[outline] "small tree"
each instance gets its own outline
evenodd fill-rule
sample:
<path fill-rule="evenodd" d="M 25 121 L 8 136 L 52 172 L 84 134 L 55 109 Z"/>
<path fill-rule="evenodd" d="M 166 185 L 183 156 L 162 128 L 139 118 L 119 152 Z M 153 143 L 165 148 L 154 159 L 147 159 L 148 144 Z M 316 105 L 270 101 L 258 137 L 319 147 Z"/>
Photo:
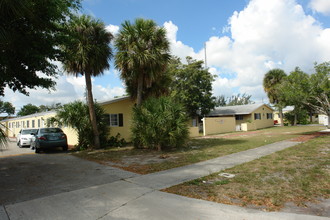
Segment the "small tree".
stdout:
<path fill-rule="evenodd" d="M 133 107 L 133 116 L 132 131 L 133 135 L 132 139 L 135 147 L 140 148 L 147 148 L 161 150 L 179 147 L 183 146 L 187 141 L 189 133 L 187 119 L 183 106 L 169 97 L 162 97 L 158 98 L 149 98 L 140 106 Z"/>
<path fill-rule="evenodd" d="M 270 103 L 274 104 L 278 109 L 279 110 L 279 114 L 281 121 L 281 126 L 283 126 L 283 112 L 282 110 L 285 106 L 284 101 L 279 97 L 280 91 L 279 93 L 278 85 L 286 78 L 286 74 L 283 70 L 279 69 L 272 69 L 266 73 L 264 77 L 263 82 L 264 91 L 266 92 L 269 99 Z"/>
<path fill-rule="evenodd" d="M 57 110 L 57 114 L 55 118 L 53 118 L 53 122 L 57 122 L 61 125 L 68 125 L 73 128 L 77 132 L 78 138 L 78 145 L 80 149 L 92 148 L 93 144 L 93 132 L 92 127 L 90 123 L 89 116 L 89 109 L 88 105 L 80 101 L 76 101 L 65 105 L 61 108 Z M 105 119 L 106 119 L 104 111 L 102 107 L 96 103 L 94 103 L 95 112 L 97 121 L 97 125 L 100 132 L 100 142 L 101 146 L 105 146 L 109 132 L 109 128 L 107 123 Z"/>
<path fill-rule="evenodd" d="M 310 79 L 311 87 L 311 92 L 310 90 L 308 101 L 307 99 L 306 104 L 320 113 L 328 116 L 328 127 L 330 127 L 330 62 L 327 62 L 319 64 L 315 64 L 315 73 L 311 75 Z"/>
<path fill-rule="evenodd" d="M 228 103 L 225 105 L 229 106 L 240 105 L 255 104 L 254 103 L 251 99 L 252 95 L 249 95 L 245 93 L 242 96 L 239 92 L 239 94 L 231 96 L 228 100 Z"/>
<path fill-rule="evenodd" d="M 294 106 L 294 109 L 290 115 L 293 114 L 294 118 L 293 119 L 293 125 L 296 125 L 298 122 L 298 114 L 300 118 L 303 111 L 307 117 L 307 112 L 305 111 L 306 107 L 306 101 L 308 98 L 308 91 L 310 91 L 310 88 L 309 75 L 300 70 L 297 66 L 295 70 L 290 73 L 278 86 L 279 93 L 278 96 L 281 100 L 284 100 L 284 103 L 288 106 Z"/>
<path fill-rule="evenodd" d="M 0 100 L 0 114 L 5 113 L 8 115 L 13 115 L 15 112 L 15 107 L 11 104 L 13 103 L 8 102 L 4 102 Z"/>
<path fill-rule="evenodd" d="M 205 69 L 203 67 L 203 61 L 196 61 L 190 57 L 186 57 L 188 64 L 178 65 L 173 74 L 174 78 L 171 87 L 172 92 L 171 94 L 177 101 L 182 103 L 186 109 L 189 116 L 193 117 L 206 115 L 216 106 L 215 100 L 216 98 L 212 96 L 212 83 L 214 80 L 214 76 Z"/>
<path fill-rule="evenodd" d="M 32 114 L 37 113 L 38 113 L 40 109 L 39 108 L 39 107 L 30 103 L 28 104 L 23 106 L 17 114 L 17 116 L 23 116 Z"/>

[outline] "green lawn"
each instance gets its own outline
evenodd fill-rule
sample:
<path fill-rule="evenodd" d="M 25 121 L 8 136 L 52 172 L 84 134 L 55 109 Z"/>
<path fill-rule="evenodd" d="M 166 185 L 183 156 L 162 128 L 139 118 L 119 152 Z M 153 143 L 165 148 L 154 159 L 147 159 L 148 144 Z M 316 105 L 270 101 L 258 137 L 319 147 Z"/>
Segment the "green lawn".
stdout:
<path fill-rule="evenodd" d="M 165 152 L 159 152 L 147 150 L 135 149 L 132 147 L 116 148 L 92 151 L 85 151 L 73 153 L 73 155 L 86 159 L 96 161 L 105 164 L 110 164 L 131 171 L 142 174 L 150 173 L 172 168 L 186 165 L 238 152 L 261 146 L 279 141 L 295 138 L 315 132 L 324 129 L 324 127 L 318 126 L 300 126 L 298 127 L 276 127 L 250 132 L 237 132 L 233 133 L 209 136 L 205 138 L 201 137 L 190 140 L 187 147 Z"/>
<path fill-rule="evenodd" d="M 312 139 L 304 143 L 261 158 L 220 172 L 235 174 L 234 178 L 227 178 L 219 176 L 218 173 L 166 189 L 165 191 L 190 197 L 228 204 L 231 204 L 269 210 L 270 211 L 281 209 L 287 202 L 291 202 L 298 206 L 302 206 L 306 208 L 306 202 L 317 202 L 318 199 L 323 198 L 327 199 L 330 198 L 330 134 Z"/>

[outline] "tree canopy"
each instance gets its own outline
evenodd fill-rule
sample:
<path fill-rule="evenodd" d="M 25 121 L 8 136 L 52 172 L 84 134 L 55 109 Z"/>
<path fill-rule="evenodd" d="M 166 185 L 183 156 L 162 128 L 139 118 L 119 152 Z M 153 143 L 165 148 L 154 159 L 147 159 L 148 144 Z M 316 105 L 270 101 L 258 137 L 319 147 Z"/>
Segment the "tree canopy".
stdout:
<path fill-rule="evenodd" d="M 162 78 L 170 58 L 169 51 L 169 42 L 167 38 L 165 29 L 160 27 L 152 20 L 146 20 L 138 17 L 133 24 L 129 21 L 124 22 L 115 41 L 115 46 L 117 50 L 115 57 L 115 66 L 121 73 L 121 77 L 126 85 L 127 91 L 133 99 L 137 99 L 137 105 L 141 105 L 143 100 L 148 96 L 147 92 L 150 91 L 157 81 Z"/>
<path fill-rule="evenodd" d="M 40 111 L 39 107 L 30 103 L 26 105 L 25 105 L 18 111 L 17 116 L 24 116 L 37 113 Z"/>
<path fill-rule="evenodd" d="M 173 81 L 170 87 L 171 89 L 171 95 L 184 105 L 188 114 L 192 117 L 194 117 L 198 115 L 202 116 L 209 113 L 215 106 L 215 98 L 212 94 L 212 83 L 215 77 L 208 70 L 203 68 L 203 61 L 199 61 L 195 60 L 190 57 L 187 57 L 187 64 L 181 64 L 177 65 L 177 67 L 173 69 Z"/>
<path fill-rule="evenodd" d="M 7 102 L 5 102 L 0 100 L 0 114 L 5 113 L 8 115 L 12 115 L 15 114 L 15 107 L 11 104 L 13 103 Z"/>
<path fill-rule="evenodd" d="M 18 91 L 24 94 L 28 95 L 27 88 L 33 88 L 38 87 L 50 89 L 54 87 L 55 83 L 53 78 L 58 74 L 57 67 L 53 61 L 61 61 L 63 58 L 59 45 L 67 40 L 64 36 L 64 25 L 67 20 L 72 14 L 74 10 L 80 8 L 80 0 L 1 0 L 0 7 L 0 79 L 0 95 L 4 97 L 4 88 L 7 86 L 14 91 Z"/>

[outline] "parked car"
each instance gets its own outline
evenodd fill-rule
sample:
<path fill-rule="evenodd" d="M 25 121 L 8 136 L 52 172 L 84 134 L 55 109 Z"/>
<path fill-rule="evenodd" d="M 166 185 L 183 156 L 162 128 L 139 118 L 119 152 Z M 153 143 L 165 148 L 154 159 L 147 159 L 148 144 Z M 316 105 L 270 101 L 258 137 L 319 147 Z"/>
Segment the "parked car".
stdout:
<path fill-rule="evenodd" d="M 65 133 L 59 128 L 40 128 L 32 139 L 31 146 L 31 148 L 35 150 L 35 153 L 39 153 L 40 151 L 44 149 L 61 148 L 62 148 L 64 152 L 68 150 L 67 137 Z"/>
<path fill-rule="evenodd" d="M 17 147 L 18 145 L 21 149 L 24 146 L 29 146 L 31 145 L 31 141 L 34 135 L 37 131 L 39 129 L 21 129 L 17 136 L 16 140 L 17 142 Z"/>

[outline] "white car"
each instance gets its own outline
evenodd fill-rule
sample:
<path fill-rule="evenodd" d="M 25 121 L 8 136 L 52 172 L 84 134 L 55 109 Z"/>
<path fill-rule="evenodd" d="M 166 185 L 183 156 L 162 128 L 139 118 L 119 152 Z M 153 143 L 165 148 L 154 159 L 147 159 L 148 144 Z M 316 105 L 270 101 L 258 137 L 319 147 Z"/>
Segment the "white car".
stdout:
<path fill-rule="evenodd" d="M 18 135 L 17 136 L 16 141 L 17 139 L 17 146 L 21 147 L 20 148 L 24 146 L 30 146 L 31 144 L 31 140 L 34 135 L 37 131 L 39 129 L 21 129 Z"/>

